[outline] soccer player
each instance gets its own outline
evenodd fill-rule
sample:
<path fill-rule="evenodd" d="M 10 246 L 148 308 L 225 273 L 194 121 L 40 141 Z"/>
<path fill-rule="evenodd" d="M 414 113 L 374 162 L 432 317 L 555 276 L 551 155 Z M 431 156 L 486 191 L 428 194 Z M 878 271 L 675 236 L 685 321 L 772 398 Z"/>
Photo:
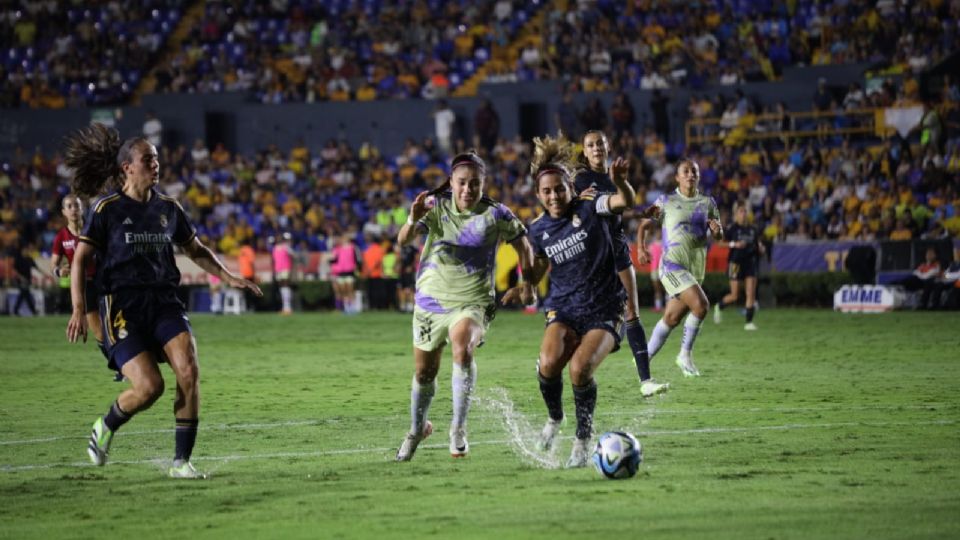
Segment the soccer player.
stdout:
<path fill-rule="evenodd" d="M 765 249 L 760 240 L 760 232 L 753 226 L 748 223 L 747 209 L 745 202 L 735 205 L 734 214 L 734 224 L 725 231 L 725 238 L 730 249 L 728 257 L 728 274 L 730 285 L 730 292 L 718 301 L 714 308 L 714 323 L 719 324 L 722 320 L 722 311 L 725 306 L 735 303 L 739 300 L 741 286 L 745 294 L 746 321 L 744 329 L 750 331 L 758 330 L 753 322 L 757 284 L 758 256 L 763 254 Z"/>
<path fill-rule="evenodd" d="M 700 376 L 699 371 L 694 364 L 692 352 L 696 338 L 709 309 L 709 302 L 701 286 L 705 273 L 708 232 L 716 241 L 724 237 L 717 206 L 713 199 L 700 193 L 699 188 L 700 173 L 698 164 L 692 158 L 680 161 L 675 177 L 678 187 L 674 193 L 661 195 L 654 204 L 659 208 L 658 216 L 640 220 L 637 236 L 638 258 L 642 265 L 650 262 L 650 253 L 646 246 L 646 230 L 660 223 L 663 252 L 659 267 L 660 279 L 669 297 L 664 313 L 654 329 L 648 344 L 650 357 L 654 357 L 672 331 L 686 314 L 681 350 L 676 361 L 684 376 Z"/>
<path fill-rule="evenodd" d="M 199 410 L 199 373 L 196 345 L 183 303 L 175 295 L 181 276 L 175 264 L 173 247 L 178 244 L 198 266 L 236 288 L 248 288 L 261 295 L 258 286 L 229 272 L 210 250 L 201 243 L 179 202 L 158 192 L 159 166 L 157 149 L 141 136 L 120 141 L 117 131 L 97 123 L 73 133 L 66 142 L 66 164 L 74 170 L 73 191 L 86 197 L 100 193 L 108 182 L 110 191 L 93 205 L 90 218 L 83 229 L 71 269 L 71 292 L 73 312 L 66 329 L 67 339 L 72 342 L 87 338 L 86 270 L 95 252 L 98 260 L 97 280 L 100 287 L 100 315 L 112 369 L 122 371 L 132 385 L 120 394 L 107 413 L 95 421 L 87 452 L 95 465 L 105 465 L 113 436 L 135 414 L 150 407 L 161 395 L 165 385 L 158 365 L 164 356 L 176 376 L 175 419 L 175 457 L 168 473 L 173 478 L 204 478 L 189 462 L 197 434 Z"/>
<path fill-rule="evenodd" d="M 333 287 L 338 308 L 343 310 L 347 314 L 354 314 L 362 311 L 362 306 L 355 300 L 355 281 L 359 268 L 360 255 L 358 246 L 353 242 L 351 233 L 347 232 L 341 235 L 339 243 L 333 248 L 330 265 L 333 276 Z"/>
<path fill-rule="evenodd" d="M 624 159 L 615 159 L 608 171 L 616 192 L 576 197 L 572 178 L 575 161 L 573 146 L 561 136 L 556 139 L 549 137 L 534 139 L 535 147 L 531 168 L 538 199 L 545 211 L 532 222 L 529 234 L 536 259 L 530 280 L 536 284 L 550 268 L 550 290 L 544 302 L 546 325 L 538 359 L 538 381 L 549 414 L 539 442 L 541 449 L 552 449 L 564 416 L 562 404 L 562 371 L 568 365 L 573 390 L 577 425 L 575 439 L 567 467 L 584 467 L 591 453 L 592 422 L 597 396 L 597 386 L 593 376 L 604 358 L 619 347 L 626 292 L 616 270 L 619 255 L 610 229 L 603 216 L 617 215 L 633 205 L 635 193 L 627 180 L 628 164 Z M 506 303 L 518 296 L 515 288 L 503 295 Z"/>
<path fill-rule="evenodd" d="M 408 219 L 398 232 L 398 244 L 405 245 L 414 241 L 418 233 L 426 233 L 416 285 L 413 325 L 413 339 L 415 370 L 411 391 L 411 428 L 401 444 L 396 456 L 397 461 L 410 461 L 419 443 L 432 432 L 432 424 L 427 419 L 428 410 L 436 390 L 436 379 L 445 343 L 450 342 L 453 358 L 452 382 L 453 414 L 449 434 L 449 450 L 453 457 L 465 457 L 469 451 L 465 427 L 477 370 L 474 356 L 495 313 L 494 264 L 496 250 L 501 240 L 510 243 L 520 255 L 522 268 L 530 269 L 532 254 L 525 227 L 506 206 L 482 195 L 486 176 L 486 164 L 476 153 L 470 152 L 454 156 L 447 182 L 432 191 L 421 192 L 413 201 Z M 532 288 L 526 283 L 523 288 L 524 299 L 532 299 Z"/>
<path fill-rule="evenodd" d="M 73 192 L 62 198 L 61 213 L 68 222 L 57 234 L 53 242 L 50 265 L 54 274 L 57 278 L 70 276 L 74 257 L 80 241 L 79 237 L 83 227 L 83 204 L 81 198 Z M 92 261 L 87 268 L 85 278 L 85 299 L 86 311 L 85 316 L 88 327 L 92 332 L 103 355 L 109 360 L 109 356 L 105 347 L 103 332 L 98 313 L 98 299 L 97 286 L 94 280 L 96 268 Z M 116 377 L 117 381 L 122 381 L 122 375 L 118 372 Z"/>
<path fill-rule="evenodd" d="M 641 393 L 645 398 L 668 390 L 669 384 L 659 384 L 651 378 L 649 357 L 645 332 L 639 317 L 639 304 L 635 272 L 632 262 L 620 214 L 601 220 L 609 226 L 615 252 L 617 273 L 626 293 L 625 332 L 634 360 L 641 385 Z M 601 131 L 590 130 L 582 138 L 583 151 L 579 158 L 581 167 L 577 170 L 574 182 L 576 193 L 583 193 L 590 189 L 598 193 L 612 193 L 617 191 L 607 166 L 609 143 L 605 134 Z"/>

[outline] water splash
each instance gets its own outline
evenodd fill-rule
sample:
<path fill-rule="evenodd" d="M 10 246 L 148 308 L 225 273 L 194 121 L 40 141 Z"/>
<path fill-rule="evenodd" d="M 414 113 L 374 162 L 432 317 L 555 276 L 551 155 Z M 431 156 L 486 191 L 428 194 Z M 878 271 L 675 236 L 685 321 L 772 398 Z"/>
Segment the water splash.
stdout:
<path fill-rule="evenodd" d="M 516 454 L 529 464 L 546 469 L 561 469 L 561 461 L 556 455 L 556 444 L 551 451 L 541 451 L 537 450 L 536 442 L 539 437 L 539 430 L 533 427 L 525 416 L 516 410 L 513 402 L 504 388 L 498 387 L 493 387 L 482 395 L 475 398 L 475 402 L 478 407 L 492 412 L 499 418 L 508 435 L 508 442 Z"/>

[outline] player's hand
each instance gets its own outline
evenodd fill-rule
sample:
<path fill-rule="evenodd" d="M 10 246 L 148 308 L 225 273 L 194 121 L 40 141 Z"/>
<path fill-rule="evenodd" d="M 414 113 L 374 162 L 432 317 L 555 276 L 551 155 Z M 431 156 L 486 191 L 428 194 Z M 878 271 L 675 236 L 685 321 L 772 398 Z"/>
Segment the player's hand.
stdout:
<path fill-rule="evenodd" d="M 82 311 L 74 309 L 66 329 L 66 337 L 70 343 L 76 343 L 82 336 L 82 341 L 85 343 L 87 339 L 87 323 L 85 315 Z"/>
<path fill-rule="evenodd" d="M 642 210 L 639 214 L 640 219 L 649 219 L 659 221 L 661 214 L 661 208 L 656 205 L 652 205 Z"/>
<path fill-rule="evenodd" d="M 621 157 L 617 157 L 612 162 L 610 166 L 609 173 L 611 180 L 615 183 L 627 181 L 629 170 L 629 161 Z"/>
<path fill-rule="evenodd" d="M 590 187 L 585 189 L 576 195 L 580 197 L 587 197 L 585 198 L 595 197 L 598 192 L 595 186 Z"/>
<path fill-rule="evenodd" d="M 714 235 L 718 235 L 722 230 L 721 222 L 717 219 L 711 219 L 707 221 L 707 223 L 709 228 Z"/>
<path fill-rule="evenodd" d="M 519 302 L 525 305 L 531 305 L 536 298 L 531 285 L 525 283 L 519 286 L 513 287 L 506 291 L 501 300 L 501 305 L 508 305 Z"/>
<path fill-rule="evenodd" d="M 257 297 L 261 297 L 264 295 L 258 285 L 251 281 L 244 278 L 240 278 L 235 276 L 228 276 L 223 279 L 223 281 L 232 287 L 240 289 L 246 289 L 252 291 Z"/>
<path fill-rule="evenodd" d="M 410 214 L 413 221 L 416 222 L 423 218 L 429 209 L 427 203 L 428 191 L 425 191 L 418 194 L 414 200 L 411 207 Z"/>
<path fill-rule="evenodd" d="M 638 262 L 642 265 L 649 264 L 652 260 L 652 258 L 649 249 L 645 247 L 639 247 L 637 251 Z"/>

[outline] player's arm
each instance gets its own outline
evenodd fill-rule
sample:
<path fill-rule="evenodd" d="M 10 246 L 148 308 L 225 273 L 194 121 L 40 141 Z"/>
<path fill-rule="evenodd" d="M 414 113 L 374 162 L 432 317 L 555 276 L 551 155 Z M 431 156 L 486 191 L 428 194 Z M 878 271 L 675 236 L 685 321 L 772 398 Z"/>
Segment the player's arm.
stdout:
<path fill-rule="evenodd" d="M 240 288 L 249 289 L 258 296 L 262 296 L 262 292 L 258 286 L 251 281 L 235 275 L 228 270 L 214 253 L 198 239 L 195 234 L 188 243 L 182 246 L 187 256 L 205 271 L 219 278 L 230 286 Z"/>
<path fill-rule="evenodd" d="M 641 264 L 647 264 L 651 262 L 651 255 L 647 246 L 646 240 L 649 229 L 654 229 L 658 224 L 659 207 L 655 206 L 651 206 L 643 212 L 637 228 L 637 250 L 638 262 Z"/>
<path fill-rule="evenodd" d="M 418 221 L 425 216 L 428 210 L 426 202 L 429 192 L 425 191 L 417 195 L 411 206 L 407 221 L 399 230 L 397 238 L 397 242 L 402 246 L 408 244 L 416 238 L 416 232 Z"/>
<path fill-rule="evenodd" d="M 531 304 L 535 299 L 534 287 L 537 283 L 532 280 L 535 260 L 533 253 L 533 248 L 526 234 L 523 234 L 509 243 L 515 249 L 518 254 L 521 273 L 523 280 L 521 284 L 520 299 L 524 304 Z"/>
<path fill-rule="evenodd" d="M 617 189 L 616 193 L 610 196 L 608 203 L 609 210 L 614 213 L 621 213 L 628 208 L 633 206 L 636 194 L 628 180 L 629 162 L 623 158 L 618 157 L 612 163 L 610 167 L 610 177 Z"/>
<path fill-rule="evenodd" d="M 519 300 L 526 305 L 532 304 L 536 298 L 534 288 L 540 281 L 546 273 L 549 267 L 549 259 L 544 257 L 535 257 L 528 273 L 524 275 L 525 282 L 521 285 L 510 288 L 504 294 L 501 301 L 502 304 L 507 305 Z M 527 296 L 528 292 L 523 289 L 529 289 L 529 296 Z"/>
<path fill-rule="evenodd" d="M 86 343 L 87 335 L 87 321 L 85 315 L 88 308 L 85 304 L 86 292 L 86 267 L 94 256 L 94 248 L 92 244 L 82 241 L 77 244 L 70 275 L 72 312 L 67 328 L 67 339 L 72 343 L 81 338 Z"/>

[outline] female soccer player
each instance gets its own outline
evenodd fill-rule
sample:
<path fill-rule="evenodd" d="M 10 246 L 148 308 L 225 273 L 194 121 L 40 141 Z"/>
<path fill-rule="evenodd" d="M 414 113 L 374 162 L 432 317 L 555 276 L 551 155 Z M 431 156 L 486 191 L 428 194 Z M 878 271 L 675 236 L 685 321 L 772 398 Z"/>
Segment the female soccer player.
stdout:
<path fill-rule="evenodd" d="M 668 389 L 669 384 L 658 384 L 650 378 L 650 363 L 645 332 L 639 317 L 639 304 L 635 273 L 621 219 L 619 213 L 613 217 L 602 220 L 609 227 L 616 257 L 616 270 L 626 292 L 625 332 L 634 360 L 641 384 L 641 392 L 644 397 L 649 397 Z M 607 166 L 609 143 L 604 132 L 593 130 L 587 132 L 582 139 L 583 152 L 579 157 L 581 167 L 577 171 L 574 181 L 576 193 L 582 193 L 591 188 L 599 193 L 612 193 L 617 190 Z"/>
<path fill-rule="evenodd" d="M 435 190 L 420 193 L 413 201 L 408 219 L 398 232 L 398 243 L 404 245 L 413 241 L 418 233 L 426 233 L 417 279 L 413 320 L 413 338 L 415 369 L 411 392 L 411 428 L 401 444 L 396 456 L 397 461 L 410 461 L 419 443 L 432 432 L 432 425 L 426 418 L 436 387 L 436 378 L 445 342 L 451 343 L 453 358 L 452 388 L 453 398 L 453 415 L 449 435 L 449 449 L 453 457 L 465 457 L 469 451 L 465 427 L 471 394 L 476 383 L 475 349 L 480 345 L 495 312 L 494 267 L 496 249 L 501 240 L 510 243 L 520 255 L 522 268 L 529 270 L 532 263 L 532 254 L 525 227 L 506 206 L 482 195 L 486 176 L 486 164 L 477 154 L 470 152 L 454 156 L 448 181 Z M 527 283 L 523 288 L 525 299 L 532 299 L 532 289 Z"/>
<path fill-rule="evenodd" d="M 550 267 L 550 291 L 544 302 L 546 325 L 538 359 L 538 376 L 540 388 L 549 416 L 541 435 L 540 445 L 544 450 L 552 447 L 564 415 L 562 405 L 562 370 L 568 365 L 573 390 L 577 423 L 576 436 L 567 467 L 584 467 L 591 453 L 592 420 L 598 390 L 593 375 L 604 358 L 619 346 L 626 293 L 616 271 L 617 251 L 610 229 L 602 216 L 616 215 L 632 206 L 635 194 L 627 179 L 628 164 L 623 158 L 614 160 L 609 172 L 616 193 L 576 197 L 573 184 L 574 148 L 563 137 L 536 139 L 531 167 L 538 199 L 546 211 L 532 222 L 529 234 L 536 259 L 530 278 L 536 284 Z M 504 301 L 513 301 L 518 291 L 512 289 L 505 294 Z"/>
<path fill-rule="evenodd" d="M 753 322 L 757 282 L 758 256 L 763 254 L 765 250 L 763 245 L 760 241 L 760 234 L 757 228 L 748 223 L 746 203 L 739 203 L 734 210 L 734 225 L 725 231 L 725 237 L 730 249 L 728 260 L 728 275 L 730 283 L 730 292 L 715 305 L 714 314 L 714 323 L 719 324 L 722 320 L 721 310 L 727 305 L 733 304 L 739 300 L 741 285 L 745 292 L 746 319 L 744 329 L 750 331 L 756 330 L 757 326 Z"/>
<path fill-rule="evenodd" d="M 53 242 L 50 264 L 55 276 L 59 278 L 69 276 L 76 252 L 80 242 L 79 237 L 83 228 L 83 204 L 79 196 L 74 193 L 69 193 L 62 199 L 61 212 L 67 221 L 67 225 L 58 232 Z M 103 332 L 98 313 L 98 300 L 97 289 L 94 279 L 96 268 L 91 262 L 86 269 L 85 282 L 85 298 L 86 310 L 85 317 L 88 327 L 92 332 L 102 353 L 109 359 L 104 344 Z"/>
<path fill-rule="evenodd" d="M 699 376 L 700 374 L 693 361 L 692 350 L 696 338 L 709 309 L 709 302 L 701 286 L 705 274 L 707 233 L 710 232 L 716 241 L 724 237 L 716 203 L 712 198 L 701 194 L 698 189 L 700 177 L 698 164 L 690 158 L 680 161 L 675 178 L 679 186 L 674 193 L 661 195 L 654 204 L 659 210 L 658 218 L 641 220 L 637 235 L 638 259 L 643 264 L 650 262 L 650 253 L 646 246 L 646 230 L 660 222 L 663 252 L 659 268 L 660 279 L 669 297 L 663 316 L 656 325 L 649 342 L 649 353 L 651 358 L 657 353 L 673 329 L 687 313 L 680 353 L 675 361 L 685 376 Z"/>
<path fill-rule="evenodd" d="M 71 292 L 73 312 L 65 332 L 70 343 L 87 337 L 86 270 L 95 252 L 98 260 L 97 280 L 100 287 L 100 311 L 111 367 L 124 373 L 132 387 L 122 392 L 106 414 L 95 421 L 87 452 L 95 465 L 105 465 L 114 433 L 135 414 L 150 407 L 161 395 L 165 385 L 159 369 L 160 350 L 174 371 L 177 385 L 174 412 L 176 421 L 174 461 L 167 474 L 176 478 L 204 478 L 189 462 L 197 433 L 199 406 L 199 373 L 196 344 L 184 308 L 175 292 L 181 277 L 175 263 L 173 247 L 178 244 L 197 265 L 235 288 L 248 288 L 261 295 L 258 286 L 232 274 L 198 238 L 179 203 L 155 190 L 160 176 L 157 149 L 141 136 L 121 141 L 117 132 L 98 123 L 73 133 L 66 142 L 66 162 L 75 172 L 72 189 L 80 195 L 95 196 L 109 182 L 111 191 L 96 202 L 80 239 L 71 270 Z"/>

